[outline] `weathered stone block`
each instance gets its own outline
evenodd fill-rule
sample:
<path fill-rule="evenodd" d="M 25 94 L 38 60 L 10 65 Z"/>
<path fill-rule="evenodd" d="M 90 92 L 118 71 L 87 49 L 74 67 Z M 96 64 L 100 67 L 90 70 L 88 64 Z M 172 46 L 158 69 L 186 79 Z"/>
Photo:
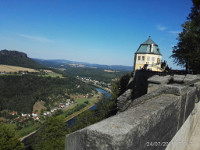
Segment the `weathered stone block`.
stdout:
<path fill-rule="evenodd" d="M 164 76 L 155 75 L 153 76 L 149 78 L 148 77 L 148 82 L 151 83 L 164 84 L 168 83 L 171 78 L 171 76 L 170 75 Z"/>
<path fill-rule="evenodd" d="M 185 78 L 185 75 L 175 75 L 174 74 L 173 79 L 174 82 L 183 83 Z"/>
<path fill-rule="evenodd" d="M 155 149 L 154 145 L 149 147 L 147 142 L 169 142 L 175 134 L 177 130 L 178 120 L 178 97 L 169 95 L 164 95 L 159 98 L 152 101 L 147 102 L 134 108 L 130 108 L 130 109 L 117 115 L 102 121 L 77 132 L 71 134 L 66 137 L 66 150 L 70 150 L 75 149 L 73 145 L 78 145 L 83 148 L 81 150 L 127 150 L 144 150 Z M 165 149 L 165 147 L 156 147 L 160 149 Z"/>
<path fill-rule="evenodd" d="M 188 89 L 186 101 L 185 107 L 185 111 L 184 122 L 190 114 L 194 108 L 196 95 L 196 88 L 194 87 L 189 87 Z"/>
<path fill-rule="evenodd" d="M 171 79 L 171 76 L 170 75 L 166 76 L 161 76 L 155 75 L 151 77 L 148 79 L 148 93 L 150 93 L 162 87 L 163 85 L 168 84 L 168 83 Z"/>
<path fill-rule="evenodd" d="M 127 109 L 131 103 L 133 101 L 131 100 L 132 96 L 131 98 L 132 91 L 133 90 L 129 89 L 122 94 L 122 95 L 117 98 L 117 109 L 118 107 L 119 111 L 123 111 Z"/>
<path fill-rule="evenodd" d="M 194 80 L 195 80 L 199 77 L 196 75 L 187 74 L 184 79 L 184 82 L 188 82 Z"/>
<path fill-rule="evenodd" d="M 86 130 L 82 129 L 84 130 L 80 130 L 70 134 L 71 135 L 66 135 L 65 149 L 68 150 L 86 150 Z"/>
<path fill-rule="evenodd" d="M 200 101 L 200 82 L 198 82 L 194 84 L 194 87 L 196 87 L 196 91 L 197 97 L 196 96 L 195 101 L 196 103 Z"/>
<path fill-rule="evenodd" d="M 189 87 L 183 86 L 185 85 L 181 85 L 175 84 L 177 85 L 171 84 L 163 86 L 165 87 L 164 93 L 167 94 L 173 94 L 179 96 L 180 96 L 186 92 L 188 88 Z"/>

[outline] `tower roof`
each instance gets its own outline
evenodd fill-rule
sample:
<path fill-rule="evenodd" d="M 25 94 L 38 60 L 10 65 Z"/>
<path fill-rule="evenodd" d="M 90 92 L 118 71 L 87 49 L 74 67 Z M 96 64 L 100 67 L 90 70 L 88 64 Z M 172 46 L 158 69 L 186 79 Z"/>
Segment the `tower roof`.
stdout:
<path fill-rule="evenodd" d="M 151 38 L 151 36 L 149 36 L 149 38 L 144 42 L 141 44 L 148 44 L 146 45 L 153 44 L 158 46 Z"/>
<path fill-rule="evenodd" d="M 161 55 L 160 51 L 157 44 L 152 40 L 150 36 L 149 37 L 146 41 L 141 44 L 136 52 L 137 55 L 137 53 L 140 54 L 138 53 L 143 54 L 154 54 Z"/>

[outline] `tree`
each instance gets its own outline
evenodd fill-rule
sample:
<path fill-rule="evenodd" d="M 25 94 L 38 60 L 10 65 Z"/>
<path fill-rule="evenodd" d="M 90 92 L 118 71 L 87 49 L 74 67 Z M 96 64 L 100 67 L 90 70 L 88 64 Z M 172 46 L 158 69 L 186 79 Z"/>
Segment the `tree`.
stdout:
<path fill-rule="evenodd" d="M 111 91 L 111 95 L 114 100 L 115 100 L 122 94 L 127 90 L 127 86 L 129 81 L 131 77 L 132 76 L 128 73 L 124 75 L 120 78 L 120 79 L 113 82 L 112 81 Z"/>
<path fill-rule="evenodd" d="M 13 128 L 8 125 L 4 124 L 0 124 L 0 150 L 17 150 L 23 148 L 24 146 L 22 142 L 18 140 L 17 136 L 16 136 Z"/>
<path fill-rule="evenodd" d="M 50 117 L 44 122 L 43 126 L 38 132 L 35 138 L 33 143 L 35 142 L 37 143 L 33 145 L 33 149 L 38 150 L 62 150 L 64 149 L 65 139 L 66 138 L 64 138 L 67 132 L 66 131 L 66 124 L 63 117 Z"/>
<path fill-rule="evenodd" d="M 171 57 L 174 58 L 174 62 L 178 64 L 179 65 L 184 66 L 186 69 L 186 71 L 190 71 L 190 70 L 194 71 L 198 73 L 200 72 L 200 41 L 200 1 L 198 0 L 192 0 L 193 4 L 193 6 L 189 15 L 186 22 L 182 25 L 183 29 L 183 31 L 179 34 L 177 47 L 176 45 L 175 47 L 174 45 Z"/>
<path fill-rule="evenodd" d="M 167 66 L 167 61 L 164 60 L 161 64 L 161 69 L 162 67 L 163 71 L 169 71 L 170 69 L 168 65 Z"/>

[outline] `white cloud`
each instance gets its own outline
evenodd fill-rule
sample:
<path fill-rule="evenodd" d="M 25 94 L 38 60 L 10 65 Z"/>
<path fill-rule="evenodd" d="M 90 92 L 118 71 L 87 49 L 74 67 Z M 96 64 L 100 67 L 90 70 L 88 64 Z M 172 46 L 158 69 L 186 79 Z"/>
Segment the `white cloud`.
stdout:
<path fill-rule="evenodd" d="M 24 38 L 36 41 L 43 42 L 51 42 L 53 41 L 44 37 L 36 36 L 22 34 L 18 34 L 19 36 Z"/>
<path fill-rule="evenodd" d="M 167 28 L 163 26 L 159 25 L 156 26 L 157 30 L 162 31 L 166 30 Z"/>
<path fill-rule="evenodd" d="M 174 34 L 178 34 L 182 31 L 168 31 L 169 33 Z"/>

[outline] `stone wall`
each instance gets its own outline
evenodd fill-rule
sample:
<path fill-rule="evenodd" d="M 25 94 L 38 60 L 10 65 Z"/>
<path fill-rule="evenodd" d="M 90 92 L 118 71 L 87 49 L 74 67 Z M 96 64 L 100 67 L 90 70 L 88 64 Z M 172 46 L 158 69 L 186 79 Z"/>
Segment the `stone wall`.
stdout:
<path fill-rule="evenodd" d="M 167 74 L 168 73 L 163 72 L 159 72 L 144 70 L 137 70 L 137 71 L 133 73 L 128 85 L 127 84 L 127 89 L 122 95 L 118 97 L 117 108 L 118 106 L 119 111 L 123 111 L 127 109 L 130 104 L 131 103 L 137 98 L 142 96 L 142 95 L 146 94 L 150 85 L 148 85 L 148 79 L 155 76 L 156 75 L 160 77 Z M 153 82 L 153 86 L 155 86 L 155 84 L 157 83 Z"/>
<path fill-rule="evenodd" d="M 153 90 L 147 94 L 131 102 L 126 111 L 121 112 L 114 116 L 75 132 L 66 136 L 66 144 L 65 149 L 68 150 L 136 150 L 160 150 L 165 149 L 168 144 L 173 138 L 179 130 L 183 125 L 185 121 L 190 116 L 191 112 L 196 113 L 193 111 L 196 103 L 199 103 L 199 97 L 200 83 L 198 77 L 191 76 L 195 78 L 189 78 L 184 77 L 185 81 L 184 84 L 181 80 L 181 84 L 174 83 L 165 85 L 163 84 L 158 88 Z"/>

